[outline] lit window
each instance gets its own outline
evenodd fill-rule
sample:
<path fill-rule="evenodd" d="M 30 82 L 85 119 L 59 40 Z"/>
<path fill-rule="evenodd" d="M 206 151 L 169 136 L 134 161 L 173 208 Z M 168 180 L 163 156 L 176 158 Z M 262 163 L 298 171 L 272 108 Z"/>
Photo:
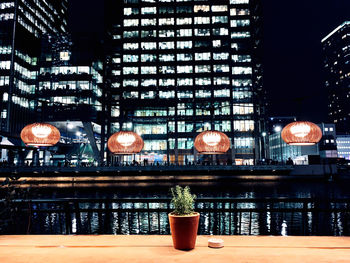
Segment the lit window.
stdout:
<path fill-rule="evenodd" d="M 249 150 L 249 147 L 251 151 L 254 146 L 254 138 L 250 137 L 236 137 L 238 138 L 234 138 L 234 145 L 235 149 L 245 150 Z M 238 151 L 241 152 L 243 151 Z"/>
<path fill-rule="evenodd" d="M 177 31 L 177 36 L 180 37 L 191 37 L 192 35 L 192 29 L 180 29 L 178 30 Z"/>
<path fill-rule="evenodd" d="M 157 12 L 157 8 L 155 7 L 145 7 L 141 8 L 141 14 L 146 14 L 144 15 L 152 14 L 156 14 Z"/>
<path fill-rule="evenodd" d="M 123 37 L 126 38 L 137 38 L 139 35 L 139 31 L 124 31 L 123 33 Z"/>
<path fill-rule="evenodd" d="M 230 97 L 230 90 L 228 89 L 223 89 L 219 90 L 214 90 L 214 97 Z"/>
<path fill-rule="evenodd" d="M 253 108 L 253 104 L 235 104 L 233 107 L 233 114 L 238 115 L 246 115 L 253 114 L 254 110 Z"/>
<path fill-rule="evenodd" d="M 141 19 L 141 25 L 144 26 L 155 26 L 156 24 L 156 19 L 154 18 L 152 19 Z"/>
<path fill-rule="evenodd" d="M 230 78 L 228 77 L 214 77 L 214 85 L 230 85 Z"/>
<path fill-rule="evenodd" d="M 191 138 L 179 138 L 178 141 L 178 149 L 192 149 L 193 147 L 193 139 Z"/>
<path fill-rule="evenodd" d="M 250 79 L 236 79 L 232 81 L 232 85 L 235 86 L 239 87 L 240 86 L 251 86 L 252 84 L 252 80 Z"/>
<path fill-rule="evenodd" d="M 193 73 L 193 66 L 189 66 L 188 65 L 184 66 L 177 66 L 177 73 Z"/>
<path fill-rule="evenodd" d="M 232 73 L 233 75 L 248 74 L 252 74 L 252 68 L 250 67 L 232 67 Z"/>
<path fill-rule="evenodd" d="M 159 49 L 174 49 L 175 47 L 175 43 L 173 42 L 159 42 Z"/>
<path fill-rule="evenodd" d="M 175 91 L 159 91 L 159 98 L 162 99 L 175 98 Z"/>
<path fill-rule="evenodd" d="M 159 14 L 170 14 L 174 13 L 174 8 L 172 7 L 159 7 Z M 159 1 L 162 2 L 164 1 Z"/>
<path fill-rule="evenodd" d="M 247 32 L 231 32 L 231 37 L 232 39 L 237 38 L 249 38 L 250 36 L 250 32 L 246 31 Z"/>
<path fill-rule="evenodd" d="M 184 91 L 178 91 L 177 93 L 177 97 L 181 99 L 182 98 L 193 98 L 193 92 L 188 90 Z"/>
<path fill-rule="evenodd" d="M 134 91 L 129 91 L 131 92 L 125 92 L 123 93 L 123 97 L 127 99 L 134 99 L 138 98 L 138 92 Z"/>
<path fill-rule="evenodd" d="M 230 102 L 226 101 L 222 102 L 215 102 L 214 105 L 214 114 L 217 115 L 230 115 L 231 111 L 230 113 Z"/>
<path fill-rule="evenodd" d="M 157 31 L 155 30 L 148 30 L 144 31 L 141 31 L 141 38 L 145 38 L 156 37 L 157 35 Z"/>
<path fill-rule="evenodd" d="M 153 87 L 157 86 L 157 80 L 155 79 L 142 79 L 141 82 L 141 86 L 146 87 Z"/>
<path fill-rule="evenodd" d="M 209 90 L 196 90 L 195 93 L 196 98 L 210 98 L 211 96 L 211 91 Z"/>
<path fill-rule="evenodd" d="M 125 75 L 134 74 L 138 74 L 138 67 L 124 67 L 123 70 L 123 74 Z"/>
<path fill-rule="evenodd" d="M 142 42 L 141 44 L 141 48 L 144 50 L 152 50 L 157 49 L 157 43 L 155 42 Z"/>
<path fill-rule="evenodd" d="M 175 55 L 173 54 L 162 54 L 160 55 L 159 56 L 159 61 L 162 62 L 175 61 Z"/>
<path fill-rule="evenodd" d="M 239 16 L 250 15 L 250 11 L 249 9 L 235 8 L 231 8 L 230 13 L 231 16 L 237 16 L 235 15 Z"/>
<path fill-rule="evenodd" d="M 124 8 L 124 15 L 127 16 L 134 15 L 139 13 L 139 9 L 137 8 Z"/>
<path fill-rule="evenodd" d="M 141 74 L 156 74 L 157 72 L 157 67 L 155 66 L 147 66 L 145 67 L 141 67 Z"/>
<path fill-rule="evenodd" d="M 223 53 L 213 53 L 213 59 L 216 60 L 227 60 L 229 57 L 229 53 L 221 52 Z"/>
<path fill-rule="evenodd" d="M 229 65 L 214 65 L 213 68 L 214 72 L 229 72 Z"/>
<path fill-rule="evenodd" d="M 174 37 L 175 35 L 173 30 L 159 30 L 159 37 Z"/>
<path fill-rule="evenodd" d="M 65 51 L 61 52 L 60 53 L 60 60 L 63 61 L 68 61 L 70 58 L 69 52 Z"/>
<path fill-rule="evenodd" d="M 212 23 L 215 24 L 224 23 L 228 23 L 228 17 L 226 16 L 213 16 L 212 19 Z"/>
<path fill-rule="evenodd" d="M 157 60 L 157 56 L 154 54 L 142 54 L 141 57 L 141 62 L 155 62 Z"/>
<path fill-rule="evenodd" d="M 177 18 L 176 20 L 176 24 L 179 25 L 188 25 L 192 24 L 192 18 Z"/>
<path fill-rule="evenodd" d="M 139 24 L 139 20 L 137 19 L 124 19 L 124 27 L 138 26 Z"/>
<path fill-rule="evenodd" d="M 123 62 L 138 62 L 139 58 L 139 56 L 137 55 L 123 55 Z"/>
<path fill-rule="evenodd" d="M 159 69 L 159 73 L 164 74 L 174 74 L 175 72 L 175 67 L 173 66 L 160 66 Z"/>
<path fill-rule="evenodd" d="M 230 0 L 230 4 L 249 4 L 249 0 Z"/>
<path fill-rule="evenodd" d="M 211 66 L 209 65 L 196 65 L 195 68 L 195 72 L 198 73 L 210 73 L 211 71 Z"/>
<path fill-rule="evenodd" d="M 176 12 L 179 14 L 188 13 L 192 13 L 192 7 L 190 6 L 180 6 L 176 8 Z"/>
<path fill-rule="evenodd" d="M 194 24 L 210 24 L 210 17 L 195 17 Z"/>
<path fill-rule="evenodd" d="M 196 78 L 195 80 L 195 84 L 198 85 L 211 85 L 211 79 L 209 78 Z"/>
<path fill-rule="evenodd" d="M 193 79 L 187 78 L 178 78 L 177 81 L 177 85 L 180 86 L 192 86 L 193 84 Z"/>
<path fill-rule="evenodd" d="M 244 19 L 246 20 L 231 20 L 231 27 L 246 27 L 250 25 L 250 20 L 248 19 Z"/>
<path fill-rule="evenodd" d="M 210 29 L 201 28 L 199 29 L 196 28 L 194 32 L 195 32 L 195 36 L 210 36 Z"/>
<path fill-rule="evenodd" d="M 234 130 L 237 131 L 246 132 L 255 130 L 254 129 L 254 121 L 252 120 L 235 120 L 234 123 Z"/>
<path fill-rule="evenodd" d="M 135 50 L 139 48 L 139 44 L 137 43 L 124 43 L 123 45 L 123 49 L 126 50 Z"/>
<path fill-rule="evenodd" d="M 214 40 L 212 41 L 213 45 L 214 48 L 219 47 L 221 47 L 221 40 Z"/>
<path fill-rule="evenodd" d="M 180 49 L 191 49 L 192 47 L 192 41 L 177 41 L 177 48 Z"/>
<path fill-rule="evenodd" d="M 144 92 L 141 92 L 141 99 L 154 99 L 156 94 L 154 91 L 148 91 Z"/>
<path fill-rule="evenodd" d="M 160 26 L 165 25 L 174 25 L 175 21 L 174 18 L 160 18 L 159 21 L 158 20 Z"/>
<path fill-rule="evenodd" d="M 206 60 L 210 60 L 211 56 L 211 53 L 209 52 L 205 52 L 203 53 L 195 53 L 195 60 L 197 61 Z"/>
<path fill-rule="evenodd" d="M 227 5 L 213 5 L 212 8 L 212 12 L 224 12 L 228 11 L 228 9 Z"/>
<path fill-rule="evenodd" d="M 133 87 L 137 87 L 139 82 L 138 81 L 137 79 L 125 79 L 123 82 L 123 86 L 125 87 L 129 86 Z"/>
<path fill-rule="evenodd" d="M 175 86 L 175 79 L 159 79 L 159 86 Z"/>
<path fill-rule="evenodd" d="M 229 34 L 228 29 L 229 28 L 214 28 L 213 31 L 213 35 L 218 36 L 228 35 Z"/>
<path fill-rule="evenodd" d="M 251 62 L 251 56 L 249 55 L 232 55 L 232 61 L 235 62 Z"/>
<path fill-rule="evenodd" d="M 183 54 L 177 54 L 177 60 L 180 61 L 192 61 L 193 57 L 192 59 L 192 54 L 185 53 Z"/>
<path fill-rule="evenodd" d="M 210 11 L 210 6 L 208 5 L 195 5 L 194 7 L 194 11 L 195 13 L 208 12 Z"/>
<path fill-rule="evenodd" d="M 231 130 L 231 121 L 227 120 L 225 121 L 215 121 L 214 124 L 214 129 L 219 131 L 226 132 L 230 132 Z"/>

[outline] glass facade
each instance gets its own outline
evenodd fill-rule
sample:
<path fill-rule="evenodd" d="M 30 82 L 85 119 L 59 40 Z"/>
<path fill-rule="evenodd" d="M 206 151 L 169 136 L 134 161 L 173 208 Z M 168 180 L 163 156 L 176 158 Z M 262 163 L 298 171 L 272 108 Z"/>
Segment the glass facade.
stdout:
<path fill-rule="evenodd" d="M 194 138 L 203 130 L 218 130 L 226 133 L 231 138 L 232 148 L 225 156 L 217 157 L 222 160 L 240 160 L 253 164 L 255 159 L 259 159 L 259 136 L 263 111 L 263 104 L 260 100 L 262 92 L 262 76 L 259 52 L 261 43 L 260 28 L 261 19 L 258 1 L 252 0 L 189 1 L 171 0 L 124 0 L 121 18 L 114 26 L 115 51 L 112 66 L 118 73 L 112 77 L 112 104 L 114 109 L 120 112 L 120 116 L 111 117 L 112 129 L 111 133 L 123 127 L 127 123 L 131 123 L 130 129 L 141 135 L 146 142 L 142 155 L 152 160 L 152 155 L 162 156 L 161 161 L 184 163 L 189 160 L 200 161 L 203 157 L 198 155 L 193 146 Z"/>
<path fill-rule="evenodd" d="M 350 21 L 346 21 L 325 37 L 322 41 L 324 60 L 324 81 L 328 96 L 328 113 L 329 121 L 335 124 L 338 132 L 346 134 L 350 134 L 350 75 L 348 68 L 350 61 Z"/>
<path fill-rule="evenodd" d="M 16 1 L 1 1 L 0 6 L 0 28 L 1 32 L 0 39 L 0 96 L 3 100 L 0 100 L 0 131 L 10 133 L 14 135 L 18 134 L 25 124 L 35 119 L 33 113 L 35 105 L 34 98 L 39 69 L 38 66 L 38 59 L 40 55 L 40 37 L 44 34 L 58 34 L 66 32 L 67 23 L 66 19 L 67 7 L 67 0 L 62 1 L 46 0 L 29 1 L 25 0 L 20 0 Z"/>

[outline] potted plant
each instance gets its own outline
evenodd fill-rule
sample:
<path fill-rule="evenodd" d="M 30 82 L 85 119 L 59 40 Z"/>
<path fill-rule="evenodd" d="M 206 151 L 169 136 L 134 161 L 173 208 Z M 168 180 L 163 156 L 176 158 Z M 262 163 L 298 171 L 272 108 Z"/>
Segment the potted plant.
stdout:
<path fill-rule="evenodd" d="M 195 196 L 190 193 L 190 188 L 187 186 L 184 188 L 177 186 L 175 188 L 171 188 L 172 199 L 171 202 L 174 207 L 174 211 L 168 214 L 170 224 L 170 228 L 172 236 L 174 248 L 184 250 L 192 250 L 195 246 L 199 221 L 199 213 L 193 211 Z"/>

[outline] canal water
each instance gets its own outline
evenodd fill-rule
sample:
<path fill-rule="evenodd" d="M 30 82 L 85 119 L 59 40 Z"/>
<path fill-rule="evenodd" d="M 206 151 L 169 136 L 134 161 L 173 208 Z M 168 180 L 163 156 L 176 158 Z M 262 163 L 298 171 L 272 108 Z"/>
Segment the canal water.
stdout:
<path fill-rule="evenodd" d="M 192 193 L 196 194 L 197 198 L 196 208 L 201 214 L 199 234 L 242 235 L 328 235 L 341 236 L 350 235 L 350 191 L 349 182 L 345 181 L 334 182 L 322 181 L 284 181 L 282 182 L 236 182 L 214 183 L 195 183 L 181 184 L 190 186 Z M 57 187 L 43 188 L 34 188 L 30 190 L 30 198 L 42 200 L 40 202 L 18 203 L 19 211 L 15 218 L 15 225 L 7 231 L 13 234 L 25 233 L 38 234 L 170 234 L 167 214 L 171 209 L 168 201 L 164 198 L 170 198 L 169 189 L 176 184 L 166 183 L 161 185 L 149 184 L 128 184 L 109 187 L 79 187 L 61 188 Z"/>

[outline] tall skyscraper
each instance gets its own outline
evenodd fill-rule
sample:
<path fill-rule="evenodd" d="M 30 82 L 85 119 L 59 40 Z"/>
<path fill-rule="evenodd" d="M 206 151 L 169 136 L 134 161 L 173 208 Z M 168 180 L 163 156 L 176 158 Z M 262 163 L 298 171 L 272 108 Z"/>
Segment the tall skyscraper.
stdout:
<path fill-rule="evenodd" d="M 240 164 L 253 164 L 255 159 L 261 158 L 260 153 L 261 135 L 264 111 L 263 107 L 262 68 L 260 56 L 261 38 L 261 12 L 258 0 L 222 0 L 218 1 L 200 0 L 124 0 L 121 8 L 111 13 L 118 21 L 114 22 L 113 36 L 115 49 L 112 56 L 111 83 L 111 132 L 119 130 L 133 130 L 143 137 L 145 144 L 140 158 L 156 162 L 166 161 L 183 164 L 200 159 L 193 146 L 195 137 L 201 132 L 207 130 L 216 130 L 224 132 L 231 140 L 232 147 L 227 155 L 219 157 L 223 160 L 230 160 Z"/>
<path fill-rule="evenodd" d="M 75 165 L 92 158 L 97 162 L 101 162 L 103 155 L 99 149 L 101 138 L 101 122 L 103 83 L 103 65 L 101 57 L 93 52 L 94 48 L 99 49 L 94 42 L 90 40 L 89 47 L 84 47 L 72 41 L 70 36 L 68 34 L 57 36 L 48 35 L 42 38 L 42 55 L 40 56 L 39 63 L 40 68 L 38 78 L 38 85 L 35 96 L 36 100 L 36 115 L 38 120 L 44 122 L 50 122 L 61 131 L 61 139 L 56 150 L 57 156 L 65 155 L 65 159 L 69 159 Z M 78 39 L 82 41 L 88 39 L 82 35 Z M 52 158 L 54 162 L 63 161 Z"/>
<path fill-rule="evenodd" d="M 42 34 L 46 33 L 55 35 L 66 32 L 67 22 L 66 23 L 67 0 L 38 0 L 32 1 L 22 0 L 0 1 L 0 105 L 0 130 L 3 135 L 18 135 L 24 125 L 34 119 L 33 112 L 35 104 L 33 97 L 35 93 L 38 70 L 38 58 L 40 55 L 40 38 Z"/>
<path fill-rule="evenodd" d="M 349 69 L 350 61 L 350 21 L 346 21 L 334 30 L 324 38 L 322 40 L 324 59 L 324 66 L 325 86 L 328 92 L 328 111 L 329 121 L 336 124 L 337 132 L 350 134 L 350 75 Z"/>

